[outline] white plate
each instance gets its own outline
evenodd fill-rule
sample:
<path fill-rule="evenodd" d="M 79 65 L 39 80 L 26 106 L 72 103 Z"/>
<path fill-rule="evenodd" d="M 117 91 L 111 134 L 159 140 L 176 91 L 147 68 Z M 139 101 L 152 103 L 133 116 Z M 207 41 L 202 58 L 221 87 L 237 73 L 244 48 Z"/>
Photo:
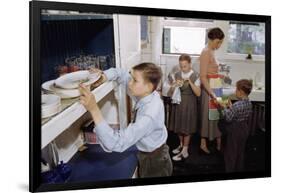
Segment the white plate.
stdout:
<path fill-rule="evenodd" d="M 42 108 L 51 108 L 49 107 L 55 106 L 59 104 L 60 104 L 60 100 L 61 100 L 59 96 L 52 94 L 44 94 L 42 95 L 41 96 L 41 104 Z"/>
<path fill-rule="evenodd" d="M 48 108 L 41 108 L 41 112 L 46 112 L 54 110 L 52 109 L 57 109 L 61 107 L 61 104 L 58 104 L 58 105 Z"/>
<path fill-rule="evenodd" d="M 49 109 L 50 110 L 43 110 L 45 111 L 41 110 L 41 114 L 42 118 L 46 118 L 54 115 L 60 112 L 61 110 L 61 106 L 57 106 L 57 107 Z"/>
<path fill-rule="evenodd" d="M 100 75 L 101 74 L 97 73 L 90 74 L 90 72 L 86 70 L 82 71 L 78 71 L 71 73 L 66 74 L 60 77 L 55 80 L 55 86 L 58 87 L 65 89 L 76 89 L 78 88 L 80 83 L 82 83 L 86 85 L 89 85 L 93 83 L 99 79 Z"/>
<path fill-rule="evenodd" d="M 48 81 L 42 84 L 42 88 L 46 91 L 50 93 L 54 93 L 58 95 L 63 99 L 79 97 L 80 95 L 80 93 L 78 89 L 66 89 L 58 88 L 54 86 L 55 80 L 51 80 L 49 81 Z"/>
<path fill-rule="evenodd" d="M 41 114 L 42 118 L 46 118 L 54 115 L 61 111 L 61 98 L 59 96 L 52 94 L 44 94 L 42 95 L 41 96 Z"/>

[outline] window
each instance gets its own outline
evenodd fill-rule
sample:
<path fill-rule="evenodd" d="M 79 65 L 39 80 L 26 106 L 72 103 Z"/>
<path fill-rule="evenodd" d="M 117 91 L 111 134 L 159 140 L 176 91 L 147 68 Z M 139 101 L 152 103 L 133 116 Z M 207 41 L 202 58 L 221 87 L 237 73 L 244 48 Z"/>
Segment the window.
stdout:
<path fill-rule="evenodd" d="M 186 19 L 176 18 L 178 19 L 165 18 L 164 22 L 163 35 L 163 54 L 178 54 L 187 53 L 191 55 L 199 55 L 205 46 L 207 42 L 206 37 L 207 29 L 213 25 L 213 21 L 211 20 Z"/>
<path fill-rule="evenodd" d="M 260 23 L 247 23 L 235 22 L 229 22 L 228 41 L 227 53 L 243 54 L 264 55 L 265 51 L 265 25 Z"/>
<path fill-rule="evenodd" d="M 149 20 L 148 22 L 148 16 L 140 16 L 140 24 L 141 22 L 140 26 L 141 25 L 140 29 L 141 31 L 140 30 L 141 38 L 141 45 L 142 47 L 146 47 L 147 43 L 149 43 L 149 31 L 148 26 L 149 28 L 148 24 Z"/>

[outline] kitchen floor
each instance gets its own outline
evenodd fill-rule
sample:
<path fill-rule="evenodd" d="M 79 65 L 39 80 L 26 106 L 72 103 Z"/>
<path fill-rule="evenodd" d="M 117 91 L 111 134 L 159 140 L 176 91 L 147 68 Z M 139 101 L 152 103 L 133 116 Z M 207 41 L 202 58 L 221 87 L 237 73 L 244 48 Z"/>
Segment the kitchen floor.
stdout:
<path fill-rule="evenodd" d="M 200 142 L 200 138 L 198 134 L 195 134 L 191 139 L 189 150 L 189 156 L 186 160 L 178 161 L 177 162 L 173 161 L 174 167 L 173 176 L 182 175 L 202 174 L 207 173 L 209 174 L 214 173 L 225 173 L 224 166 L 224 162 L 222 153 L 216 152 L 215 149 L 215 142 L 209 142 L 209 148 L 212 153 L 210 155 L 206 155 L 199 152 Z M 246 150 L 245 163 L 245 171 L 259 171 L 264 170 L 265 162 L 265 134 L 262 130 L 257 130 L 255 134 L 249 137 L 247 144 Z M 167 143 L 169 145 L 171 157 L 175 155 L 171 151 L 179 145 L 179 143 L 177 135 L 170 131 Z"/>
<path fill-rule="evenodd" d="M 73 170 L 69 182 L 101 181 L 106 180 L 128 179 L 132 175 L 137 164 L 137 159 L 136 157 L 137 151 L 135 147 L 131 147 L 126 151 L 122 153 L 107 153 L 103 151 L 99 145 L 88 145 L 88 149 L 82 152 L 76 154 L 70 162 Z M 191 139 L 189 150 L 189 157 L 183 161 L 173 162 L 174 167 L 173 176 L 188 175 L 220 173 L 224 173 L 224 164 L 223 155 L 215 151 L 215 142 L 209 142 L 209 148 L 212 153 L 209 155 L 199 153 L 200 139 L 199 135 L 195 134 Z M 259 171 L 264 170 L 265 162 L 265 133 L 258 129 L 255 134 L 249 137 L 246 149 L 245 171 Z M 171 151 L 178 146 L 179 141 L 177 135 L 170 131 L 167 142 L 168 146 L 169 144 L 171 157 L 173 156 Z"/>
<path fill-rule="evenodd" d="M 137 151 L 136 147 L 132 147 L 121 153 L 115 152 L 110 153 L 104 152 L 100 145 L 85 145 L 89 148 L 81 152 L 78 152 L 69 162 L 72 169 L 72 173 L 68 182 L 85 182 L 104 181 L 113 180 L 126 179 L 130 178 L 134 174 L 137 163 L 137 156 L 136 158 Z"/>

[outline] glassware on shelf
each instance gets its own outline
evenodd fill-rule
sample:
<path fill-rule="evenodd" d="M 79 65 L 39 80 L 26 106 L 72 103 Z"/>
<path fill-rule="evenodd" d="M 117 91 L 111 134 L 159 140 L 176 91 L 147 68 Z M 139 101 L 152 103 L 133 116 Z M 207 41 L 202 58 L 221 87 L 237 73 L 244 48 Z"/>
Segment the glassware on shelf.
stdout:
<path fill-rule="evenodd" d="M 100 68 L 101 70 L 105 70 L 107 66 L 107 56 L 98 56 Z"/>
<path fill-rule="evenodd" d="M 67 57 L 65 60 L 65 64 L 63 65 L 59 65 L 55 71 L 60 75 L 70 72 L 74 72 L 80 70 L 87 70 L 91 68 L 97 68 L 103 70 L 109 69 L 111 67 L 115 66 L 115 56 L 114 54 L 104 55 L 100 55 L 98 56 L 93 54 L 83 55 L 85 54 L 81 54 L 78 56 Z M 68 68 L 67 70 L 65 69 Z"/>

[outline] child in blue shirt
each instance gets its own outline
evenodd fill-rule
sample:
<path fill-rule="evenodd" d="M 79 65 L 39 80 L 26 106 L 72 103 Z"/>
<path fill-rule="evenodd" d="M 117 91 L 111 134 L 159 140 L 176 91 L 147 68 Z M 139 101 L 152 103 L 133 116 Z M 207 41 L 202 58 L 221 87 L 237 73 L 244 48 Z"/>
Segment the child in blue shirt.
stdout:
<path fill-rule="evenodd" d="M 164 123 L 164 107 L 160 96 L 156 90 L 162 75 L 160 68 L 152 63 L 141 63 L 141 64 L 134 66 L 130 72 L 124 69 L 112 68 L 102 73 L 102 82 L 113 80 L 119 82 L 118 83 L 126 86 L 129 96 L 136 102 L 135 109 L 135 114 L 133 122 L 129 124 L 127 128 L 122 128 L 117 131 L 113 130 L 104 119 L 96 102 L 95 97 L 86 87 L 81 84 L 80 89 L 81 94 L 80 101 L 83 106 L 89 111 L 96 125 L 95 131 L 102 147 L 106 150 L 118 152 L 122 152 L 135 144 L 139 151 L 138 158 L 139 165 L 138 170 L 139 177 L 151 177 L 170 176 L 172 172 L 172 164 L 169 152 L 169 148 L 166 144 L 167 136 L 167 130 Z"/>

